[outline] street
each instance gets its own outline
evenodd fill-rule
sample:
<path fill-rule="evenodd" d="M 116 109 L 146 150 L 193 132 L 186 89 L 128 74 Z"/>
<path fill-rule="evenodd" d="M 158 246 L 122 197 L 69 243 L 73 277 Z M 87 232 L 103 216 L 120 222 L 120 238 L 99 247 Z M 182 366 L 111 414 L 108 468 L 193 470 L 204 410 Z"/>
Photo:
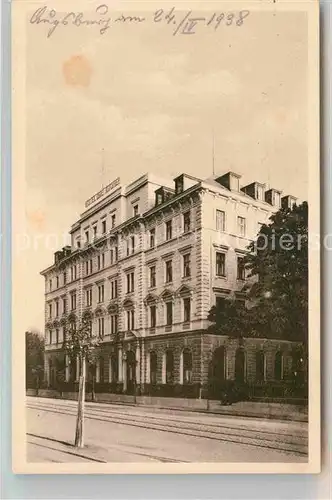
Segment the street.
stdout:
<path fill-rule="evenodd" d="M 148 407 L 115 404 L 85 403 L 85 446 L 82 450 L 74 448 L 73 444 L 75 429 L 77 401 L 27 397 L 27 461 L 32 462 L 204 462 L 307 462 L 307 423 L 234 417 L 185 411 L 164 410 Z"/>

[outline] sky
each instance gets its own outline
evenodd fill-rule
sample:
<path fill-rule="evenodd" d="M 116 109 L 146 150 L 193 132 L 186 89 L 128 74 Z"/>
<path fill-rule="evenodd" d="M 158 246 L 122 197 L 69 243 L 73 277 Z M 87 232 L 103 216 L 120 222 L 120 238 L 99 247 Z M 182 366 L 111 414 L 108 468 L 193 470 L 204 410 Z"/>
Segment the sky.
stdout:
<path fill-rule="evenodd" d="M 51 37 L 47 38 L 45 25 L 27 24 L 26 81 L 26 184 L 25 207 L 29 243 L 19 256 L 28 262 L 24 284 L 27 288 L 26 329 L 44 330 L 44 278 L 39 275 L 40 271 L 52 264 L 54 251 L 65 242 L 63 238 L 84 209 L 84 202 L 105 184 L 119 176 L 124 184 L 148 171 L 173 176 L 183 172 L 205 179 L 212 174 L 212 143 L 215 136 L 214 161 L 216 174 L 232 170 L 242 175 L 242 185 L 257 180 L 303 200 L 307 198 L 307 22 L 305 14 L 274 12 L 252 12 L 240 28 L 234 26 L 200 30 L 194 35 L 173 36 L 169 25 L 148 22 L 137 25 L 116 25 L 102 36 L 93 28 L 58 27 Z"/>

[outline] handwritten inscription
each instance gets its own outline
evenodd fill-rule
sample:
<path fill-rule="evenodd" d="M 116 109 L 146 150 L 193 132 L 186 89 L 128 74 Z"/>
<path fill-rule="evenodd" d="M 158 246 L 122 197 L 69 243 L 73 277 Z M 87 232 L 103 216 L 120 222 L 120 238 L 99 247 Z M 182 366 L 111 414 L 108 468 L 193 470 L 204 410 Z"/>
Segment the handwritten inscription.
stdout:
<path fill-rule="evenodd" d="M 215 31 L 222 26 L 231 27 L 229 26 L 240 27 L 244 24 L 250 13 L 249 10 L 245 10 L 230 12 L 215 12 L 209 15 L 203 16 L 197 16 L 191 9 L 185 12 L 176 11 L 175 6 L 169 10 L 159 9 L 145 17 L 144 16 L 110 13 L 107 4 L 100 4 L 92 14 L 80 12 L 73 12 L 59 13 L 54 9 L 44 6 L 37 9 L 32 15 L 29 21 L 31 25 L 42 25 L 47 26 L 47 37 L 50 38 L 59 27 L 66 27 L 73 26 L 77 28 L 88 27 L 96 27 L 100 35 L 104 35 L 113 25 L 120 24 L 140 24 L 149 22 L 159 25 L 169 25 L 173 36 L 178 35 L 191 35 L 195 34 L 198 27 L 207 29 L 211 29 Z"/>

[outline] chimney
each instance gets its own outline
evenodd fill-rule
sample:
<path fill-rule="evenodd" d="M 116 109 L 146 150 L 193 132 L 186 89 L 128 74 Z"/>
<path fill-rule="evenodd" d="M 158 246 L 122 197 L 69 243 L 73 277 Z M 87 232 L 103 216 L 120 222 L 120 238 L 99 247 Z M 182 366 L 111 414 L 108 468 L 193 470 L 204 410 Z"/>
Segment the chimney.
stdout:
<path fill-rule="evenodd" d="M 215 181 L 224 187 L 232 191 L 239 191 L 239 180 L 241 177 L 241 175 L 239 175 L 233 172 L 229 172 L 215 179 Z"/>

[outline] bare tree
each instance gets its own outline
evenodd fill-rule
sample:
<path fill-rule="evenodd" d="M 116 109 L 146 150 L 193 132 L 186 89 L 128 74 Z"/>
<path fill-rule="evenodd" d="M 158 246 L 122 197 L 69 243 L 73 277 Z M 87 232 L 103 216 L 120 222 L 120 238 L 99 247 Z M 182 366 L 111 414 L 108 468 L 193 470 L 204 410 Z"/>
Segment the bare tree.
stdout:
<path fill-rule="evenodd" d="M 86 362 L 90 360 L 93 356 L 94 351 L 98 347 L 100 342 L 98 337 L 92 335 L 91 321 L 84 317 L 79 321 L 69 318 L 66 336 L 65 346 L 66 352 L 70 357 L 78 360 L 79 366 L 79 383 L 78 406 L 75 437 L 75 447 L 84 448 L 84 413 L 85 393 L 86 371 Z"/>

